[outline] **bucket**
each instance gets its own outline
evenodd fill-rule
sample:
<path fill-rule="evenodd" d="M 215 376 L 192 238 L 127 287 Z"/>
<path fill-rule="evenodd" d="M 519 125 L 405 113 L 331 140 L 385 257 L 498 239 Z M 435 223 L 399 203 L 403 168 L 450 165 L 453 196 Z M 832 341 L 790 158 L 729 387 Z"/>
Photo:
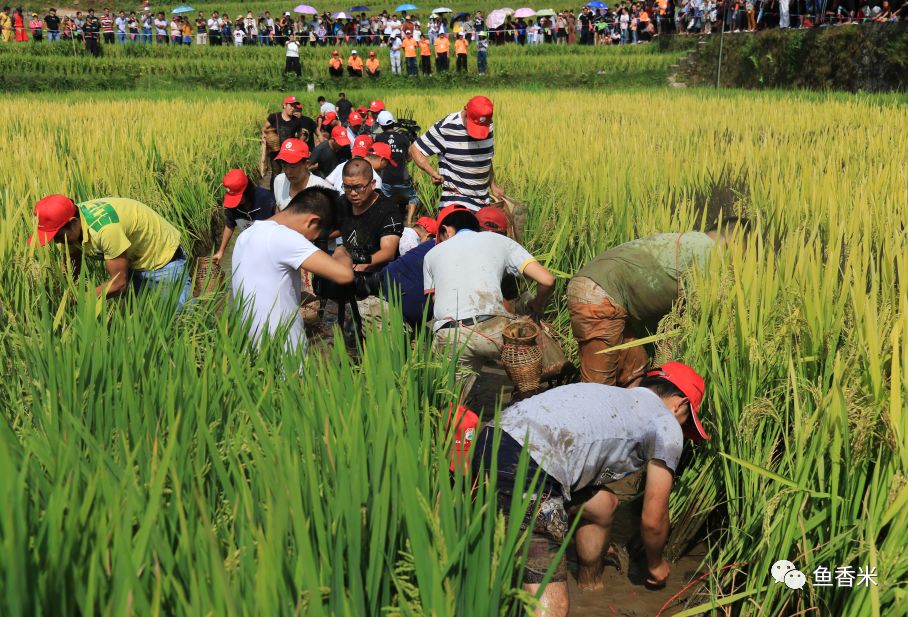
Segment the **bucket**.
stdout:
<path fill-rule="evenodd" d="M 193 283 L 193 295 L 196 297 L 210 293 L 218 289 L 224 280 L 224 275 L 219 265 L 213 261 L 211 257 L 206 256 L 197 258 L 195 275 Z"/>
<path fill-rule="evenodd" d="M 535 323 L 527 320 L 517 320 L 508 325 L 502 332 L 503 344 L 501 354 L 501 362 L 519 394 L 524 396 L 532 394 L 539 390 L 542 373 L 542 352 L 537 343 L 539 328 Z"/>

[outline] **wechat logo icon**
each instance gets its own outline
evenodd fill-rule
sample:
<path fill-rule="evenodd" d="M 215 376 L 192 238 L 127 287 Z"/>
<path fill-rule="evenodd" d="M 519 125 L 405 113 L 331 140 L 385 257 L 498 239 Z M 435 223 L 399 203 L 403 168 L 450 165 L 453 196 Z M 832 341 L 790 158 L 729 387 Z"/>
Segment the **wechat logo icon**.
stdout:
<path fill-rule="evenodd" d="M 791 589 L 796 590 L 803 588 L 806 583 L 806 578 L 805 574 L 798 570 L 793 563 L 787 560 L 780 560 L 771 565 L 771 574 L 774 580 L 778 583 L 783 583 Z"/>

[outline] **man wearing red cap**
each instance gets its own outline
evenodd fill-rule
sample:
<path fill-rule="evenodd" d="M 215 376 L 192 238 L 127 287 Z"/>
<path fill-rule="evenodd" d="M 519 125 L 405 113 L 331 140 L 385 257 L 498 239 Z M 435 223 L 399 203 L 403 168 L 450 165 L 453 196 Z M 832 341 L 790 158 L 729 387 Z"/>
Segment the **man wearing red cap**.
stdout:
<path fill-rule="evenodd" d="M 278 210 L 285 209 L 293 197 L 307 188 L 314 187 L 332 188 L 329 182 L 309 172 L 309 161 L 310 151 L 305 142 L 297 139 L 289 139 L 283 143 L 275 159 L 281 163 L 282 171 L 274 180 L 274 197 Z"/>
<path fill-rule="evenodd" d="M 655 332 L 661 319 L 670 312 L 680 295 L 680 280 L 684 273 L 696 267 L 702 267 L 716 244 L 717 231 L 705 233 L 696 232 L 657 234 L 614 247 L 594 258 L 577 272 L 567 286 L 567 299 L 573 333 L 579 344 L 582 381 L 627 387 L 635 385 L 642 377 L 649 359 L 643 345 L 603 354 L 608 348 L 630 342 L 646 332 Z"/>
<path fill-rule="evenodd" d="M 493 104 L 487 97 L 478 96 L 470 99 L 462 111 L 453 113 L 438 121 L 410 146 L 409 152 L 413 162 L 431 178 L 434 184 L 442 184 L 441 208 L 453 203 L 460 203 L 475 212 L 488 203 L 490 192 L 497 199 L 504 199 L 504 193 L 495 182 L 493 165 L 494 149 L 493 126 Z M 427 158 L 437 154 L 440 168 L 436 172 Z"/>
<path fill-rule="evenodd" d="M 288 139 L 297 138 L 302 139 L 311 149 L 313 145 L 313 139 L 316 128 L 314 120 L 302 114 L 301 105 L 294 96 L 286 96 L 283 101 L 282 111 L 269 114 L 262 129 L 262 140 L 265 145 L 272 174 L 272 179 L 281 172 L 280 165 L 274 161 L 278 146 Z M 276 133 L 276 140 L 277 146 L 268 147 L 268 136 L 270 132 Z"/>
<path fill-rule="evenodd" d="M 377 99 L 371 101 L 368 110 L 368 114 L 366 118 L 366 123 L 370 128 L 377 129 L 376 121 L 378 114 L 386 110 L 383 101 Z"/>
<path fill-rule="evenodd" d="M 664 587 L 671 571 L 663 552 L 669 533 L 669 496 L 682 452 L 684 437 L 700 442 L 709 438 L 698 417 L 705 389 L 704 379 L 691 368 L 679 362 L 671 362 L 649 372 L 638 388 L 626 389 L 586 383 L 561 386 L 517 403 L 502 411 L 496 426 L 488 425 L 473 444 L 473 473 L 491 470 L 494 455 L 497 459 L 498 507 L 507 513 L 513 494 L 533 493 L 541 503 L 530 504 L 531 511 L 539 511 L 532 524 L 528 561 L 524 574 L 524 589 L 535 594 L 578 512 L 580 519 L 574 537 L 579 565 L 578 586 L 585 590 L 602 588 L 602 574 L 609 551 L 610 531 L 619 499 L 607 485 L 645 468 L 646 476 L 640 530 L 646 557 L 648 586 Z M 540 600 L 548 616 L 565 617 L 569 609 L 567 570 L 562 559 Z M 522 450 L 528 453 L 527 486 L 517 486 L 516 473 Z M 492 444 L 496 429 L 501 432 L 498 452 L 493 454 Z M 528 486 L 539 470 L 536 486 Z"/>
<path fill-rule="evenodd" d="M 487 206 L 480 209 L 476 214 L 478 220 L 482 231 L 489 231 L 500 234 L 507 235 L 508 227 L 508 223 L 507 216 L 501 208 L 494 206 Z"/>
<path fill-rule="evenodd" d="M 533 316 L 541 316 L 554 287 L 554 277 L 524 247 L 503 235 L 479 232 L 479 224 L 474 213 L 463 206 L 455 204 L 443 208 L 438 217 L 437 245 L 426 257 L 424 267 L 425 294 L 434 294 L 435 344 L 438 351 L 452 357 L 458 355 L 461 371 L 458 378 L 463 382 L 462 399 L 466 398 L 479 372 L 486 362 L 499 360 L 503 329 L 515 318 L 505 307 L 501 286 L 505 274 L 521 275 L 537 283 L 536 297 L 527 304 Z"/>
<path fill-rule="evenodd" d="M 346 128 L 340 125 L 336 125 L 331 129 L 330 138 L 317 145 L 312 152 L 309 163 L 309 169 L 324 178 L 331 173 L 344 157 L 343 149 L 351 144 Z"/>
<path fill-rule="evenodd" d="M 57 194 L 45 197 L 36 204 L 34 211 L 37 218 L 37 231 L 28 241 L 43 246 L 52 240 L 58 244 L 66 244 L 74 264 L 79 264 L 77 257 L 83 253 L 89 257 L 103 259 L 110 280 L 96 288 L 98 295 L 112 296 L 124 291 L 131 282 L 138 287 L 166 291 L 179 291 L 177 310 L 189 299 L 191 283 L 187 275 L 185 254 L 180 246 L 180 235 L 177 229 L 149 207 L 134 200 L 122 198 L 102 198 L 76 204 L 66 196 Z"/>
<path fill-rule="evenodd" d="M 329 75 L 334 78 L 339 78 L 343 76 L 343 62 L 339 55 L 339 50 L 332 50 L 332 56 L 329 60 L 328 66 L 329 68 Z"/>
<path fill-rule="evenodd" d="M 412 227 L 405 227 L 400 240 L 399 249 L 400 256 L 404 255 L 410 250 L 414 248 L 431 237 L 434 237 L 437 233 L 437 222 L 433 219 L 429 217 L 420 217 Z"/>
<path fill-rule="evenodd" d="M 222 183 L 226 191 L 223 203 L 225 210 L 225 224 L 220 245 L 213 258 L 215 263 L 220 263 L 231 238 L 242 220 L 244 226 L 258 220 L 265 220 L 273 216 L 275 209 L 275 199 L 272 191 L 255 185 L 242 169 L 233 169 L 224 176 Z"/>
<path fill-rule="evenodd" d="M 366 62 L 366 72 L 371 79 L 375 79 L 379 77 L 381 72 L 380 70 L 381 64 L 374 51 L 369 51 L 369 57 Z"/>

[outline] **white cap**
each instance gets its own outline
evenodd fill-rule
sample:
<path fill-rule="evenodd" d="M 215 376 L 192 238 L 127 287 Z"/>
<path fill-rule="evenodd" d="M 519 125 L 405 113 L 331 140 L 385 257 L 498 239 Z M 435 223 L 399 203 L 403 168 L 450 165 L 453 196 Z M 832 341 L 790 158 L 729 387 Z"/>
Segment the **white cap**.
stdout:
<path fill-rule="evenodd" d="M 284 14 L 285 16 L 289 16 L 291 15 L 290 12 L 285 12 Z"/>
<path fill-rule="evenodd" d="M 383 110 L 377 115 L 376 120 L 379 125 L 384 127 L 394 123 L 395 119 L 393 115 L 387 110 Z"/>
<path fill-rule="evenodd" d="M 357 54 L 357 52 L 355 49 L 351 51 L 351 54 Z"/>

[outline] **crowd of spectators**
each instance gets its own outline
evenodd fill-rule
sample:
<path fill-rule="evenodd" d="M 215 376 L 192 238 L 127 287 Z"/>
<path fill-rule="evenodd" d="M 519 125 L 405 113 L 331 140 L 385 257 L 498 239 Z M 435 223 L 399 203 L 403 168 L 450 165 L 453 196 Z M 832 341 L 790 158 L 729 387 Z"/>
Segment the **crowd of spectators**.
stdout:
<path fill-rule="evenodd" d="M 62 17 L 51 7 L 44 16 L 5 6 L 0 14 L 0 38 L 3 42 L 54 41 L 62 40 L 84 42 L 90 53 L 99 54 L 101 44 L 154 43 L 176 45 L 284 45 L 293 38 L 300 46 L 385 45 L 410 33 L 416 41 L 425 36 L 432 45 L 440 33 L 472 43 L 484 32 L 490 45 L 575 44 L 598 45 L 641 43 L 663 33 L 704 34 L 721 31 L 723 24 L 726 32 L 754 31 L 769 28 L 789 28 L 908 20 L 908 0 L 730 0 L 624 0 L 609 7 L 600 2 L 547 15 L 520 18 L 508 13 L 502 21 L 481 13 L 430 15 L 423 20 L 415 15 L 382 13 L 370 16 L 360 12 L 359 17 L 345 14 L 299 15 L 287 13 L 273 15 L 267 11 L 257 16 L 250 11 L 232 18 L 219 12 L 175 15 L 149 9 L 114 12 L 105 7 L 98 16 L 93 8 Z"/>

